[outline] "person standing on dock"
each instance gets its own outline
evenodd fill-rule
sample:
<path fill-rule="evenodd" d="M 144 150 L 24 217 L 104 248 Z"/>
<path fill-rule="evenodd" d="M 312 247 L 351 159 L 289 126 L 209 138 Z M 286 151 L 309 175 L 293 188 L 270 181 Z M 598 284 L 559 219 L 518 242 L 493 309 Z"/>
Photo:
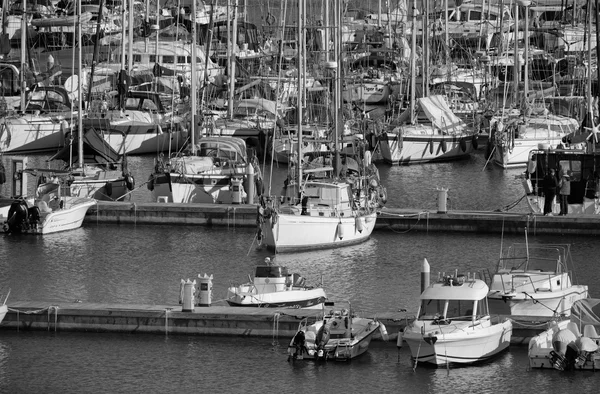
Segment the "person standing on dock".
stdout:
<path fill-rule="evenodd" d="M 562 176 L 559 182 L 560 196 L 560 211 L 559 215 L 568 215 L 568 197 L 570 194 L 570 175 L 565 172 Z"/>
<path fill-rule="evenodd" d="M 543 190 L 545 198 L 544 208 L 543 215 L 551 215 L 554 199 L 556 195 L 557 187 L 557 181 L 554 169 L 550 169 L 546 175 L 543 180 Z"/>

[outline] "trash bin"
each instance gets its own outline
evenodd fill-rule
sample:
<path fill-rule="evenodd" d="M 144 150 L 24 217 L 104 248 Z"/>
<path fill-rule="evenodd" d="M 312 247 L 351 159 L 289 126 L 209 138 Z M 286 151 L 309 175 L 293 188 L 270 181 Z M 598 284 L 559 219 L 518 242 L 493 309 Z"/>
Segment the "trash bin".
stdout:
<path fill-rule="evenodd" d="M 208 276 L 206 273 L 203 277 L 200 273 L 198 276 L 199 287 L 198 294 L 198 306 L 210 306 L 212 298 L 212 290 L 213 286 L 212 283 L 213 275 Z"/>

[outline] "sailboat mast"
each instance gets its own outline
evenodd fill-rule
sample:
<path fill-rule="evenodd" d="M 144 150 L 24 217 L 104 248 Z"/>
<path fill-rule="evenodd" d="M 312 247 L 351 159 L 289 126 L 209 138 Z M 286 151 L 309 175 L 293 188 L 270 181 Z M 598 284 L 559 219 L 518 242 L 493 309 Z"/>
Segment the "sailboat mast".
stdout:
<path fill-rule="evenodd" d="M 228 106 L 228 118 L 231 118 L 233 115 L 233 106 L 235 86 L 236 52 L 237 45 L 238 23 L 238 15 L 237 11 L 238 7 L 238 0 L 234 0 L 233 13 L 233 26 L 229 29 L 231 36 L 229 58 L 229 83 Z"/>
<path fill-rule="evenodd" d="M 77 42 L 78 52 L 77 56 L 78 78 L 77 99 L 78 105 L 78 112 L 77 116 L 78 120 L 78 160 L 79 166 L 84 172 L 83 138 L 83 129 L 82 114 L 83 110 L 82 105 L 82 93 L 83 85 L 82 81 L 83 77 L 82 68 L 82 45 L 81 22 L 81 0 L 78 0 L 77 7 L 77 17 L 78 21 L 77 28 Z M 90 87 L 92 84 L 90 80 Z M 100 8 L 100 14 L 102 11 Z"/>
<path fill-rule="evenodd" d="M 23 0 L 22 6 L 23 10 L 21 24 L 21 66 L 20 73 L 21 95 L 21 112 L 25 112 L 26 98 L 26 82 L 25 78 L 26 62 L 26 33 L 27 25 L 26 20 L 27 16 L 26 11 L 26 0 Z"/>
<path fill-rule="evenodd" d="M 417 32 L 416 17 L 416 12 L 417 8 L 416 4 L 416 0 L 413 0 L 412 15 L 412 26 L 411 49 L 411 54 L 410 73 L 411 77 L 410 94 L 410 124 L 414 124 L 415 120 L 414 111 L 415 113 L 416 81 L 416 36 Z"/>
<path fill-rule="evenodd" d="M 197 129 L 196 131 L 197 121 L 197 104 L 196 100 L 197 96 L 197 81 L 198 77 L 196 73 L 197 57 L 196 51 L 197 35 L 196 30 L 197 26 L 196 19 L 196 4 L 197 0 L 193 0 L 192 3 L 191 30 L 192 41 L 191 46 L 191 72 L 190 101 L 192 118 L 190 134 L 190 145 L 191 147 L 190 151 L 193 156 L 196 152 Z"/>
<path fill-rule="evenodd" d="M 302 180 L 302 147 L 303 143 L 302 139 L 303 135 L 302 123 L 303 115 L 303 110 L 302 106 L 304 101 L 303 97 L 304 93 L 304 62 L 303 58 L 305 54 L 304 37 L 305 7 L 304 9 L 305 0 L 298 0 L 298 53 L 297 59 L 298 75 L 297 102 L 297 161 L 296 165 L 298 190 L 301 190 Z"/>

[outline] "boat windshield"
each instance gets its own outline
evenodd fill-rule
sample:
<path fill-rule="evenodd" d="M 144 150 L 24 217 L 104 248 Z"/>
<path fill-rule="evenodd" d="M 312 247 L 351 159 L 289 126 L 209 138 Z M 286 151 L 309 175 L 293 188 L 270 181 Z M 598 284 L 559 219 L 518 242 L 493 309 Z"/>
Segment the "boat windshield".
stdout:
<path fill-rule="evenodd" d="M 272 278 L 283 277 L 287 277 L 288 272 L 286 267 L 278 266 L 257 266 L 255 273 L 255 277 Z"/>
<path fill-rule="evenodd" d="M 500 259 L 498 264 L 497 271 L 500 272 L 528 271 L 545 272 L 554 272 L 559 273 L 567 271 L 567 256 L 571 254 L 568 249 L 568 245 L 539 245 L 513 244 Z"/>
<path fill-rule="evenodd" d="M 456 320 L 471 320 L 476 300 L 430 300 L 423 300 L 418 317 L 421 320 L 449 319 Z M 486 302 L 477 302 L 477 316 L 479 317 L 488 314 Z"/>

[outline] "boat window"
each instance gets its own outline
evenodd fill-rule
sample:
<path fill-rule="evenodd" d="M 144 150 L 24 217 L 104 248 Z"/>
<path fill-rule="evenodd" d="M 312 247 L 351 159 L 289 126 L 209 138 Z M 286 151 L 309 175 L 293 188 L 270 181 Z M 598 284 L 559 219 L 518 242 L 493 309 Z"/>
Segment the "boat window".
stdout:
<path fill-rule="evenodd" d="M 156 55 L 150 55 L 149 58 L 149 62 L 151 63 L 155 63 L 156 61 Z"/>
<path fill-rule="evenodd" d="M 125 109 L 132 110 L 137 110 L 139 105 L 140 99 L 136 98 L 128 97 L 125 104 Z"/>
<path fill-rule="evenodd" d="M 472 21 L 480 21 L 482 16 L 482 14 L 480 11 L 472 10 L 471 9 L 469 16 L 469 20 Z"/>
<path fill-rule="evenodd" d="M 474 301 L 470 300 L 450 300 L 448 303 L 447 313 L 445 317 L 446 319 L 450 319 L 469 320 L 472 318 L 472 313 L 474 305 Z"/>
<path fill-rule="evenodd" d="M 136 63 L 141 62 L 141 55 L 137 54 L 135 55 L 133 55 L 133 62 Z"/>
<path fill-rule="evenodd" d="M 162 58 L 162 62 L 165 63 L 170 64 L 174 63 L 174 56 L 163 56 Z"/>
<path fill-rule="evenodd" d="M 151 100 L 144 100 L 143 104 L 142 105 L 142 110 L 152 110 L 156 111 L 158 109 L 155 103 Z"/>
<path fill-rule="evenodd" d="M 568 160 L 559 160 L 559 167 L 562 171 L 566 171 L 570 176 L 570 181 L 575 182 L 579 181 L 583 178 L 581 177 L 582 171 L 582 166 L 580 161 Z"/>
<path fill-rule="evenodd" d="M 439 300 L 423 300 L 422 304 L 420 309 L 418 318 L 426 320 L 432 320 L 443 315 L 444 309 L 445 301 Z"/>
<path fill-rule="evenodd" d="M 255 273 L 255 277 L 270 277 L 274 278 L 279 277 L 286 277 L 288 274 L 287 268 L 280 266 L 260 266 L 256 268 Z"/>

